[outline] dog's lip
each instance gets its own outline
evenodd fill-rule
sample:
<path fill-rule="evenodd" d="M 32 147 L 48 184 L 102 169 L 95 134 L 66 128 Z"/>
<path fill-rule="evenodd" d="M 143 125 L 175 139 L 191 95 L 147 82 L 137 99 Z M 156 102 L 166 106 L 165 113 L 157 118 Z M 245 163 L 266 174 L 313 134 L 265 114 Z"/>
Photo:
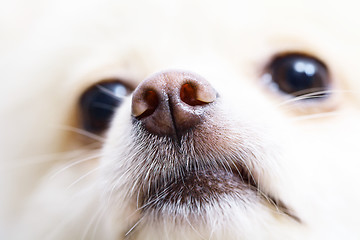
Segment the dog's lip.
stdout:
<path fill-rule="evenodd" d="M 162 182 L 163 179 L 154 180 L 147 189 L 144 189 L 142 197 L 138 198 L 142 207 L 142 211 L 154 210 L 159 212 L 165 206 L 175 206 L 184 205 L 193 212 L 198 212 L 201 207 L 212 202 L 219 202 L 224 196 L 229 195 L 239 199 L 244 199 L 263 198 L 279 212 L 289 217 L 299 223 L 303 221 L 280 199 L 274 198 L 271 194 L 261 191 L 251 172 L 245 167 L 239 164 L 229 168 L 204 168 L 200 170 L 185 171 L 180 177 L 174 178 L 170 181 Z"/>
<path fill-rule="evenodd" d="M 235 165 L 230 168 L 212 168 L 212 167 L 186 171 L 182 171 L 180 176 L 174 177 L 169 181 L 160 178 L 156 180 L 154 180 L 144 192 L 145 193 L 142 199 L 142 204 L 147 207 L 143 209 L 152 208 L 158 208 L 165 204 L 191 204 L 200 205 L 211 200 L 218 201 L 224 195 L 239 194 L 248 195 L 250 191 L 253 193 L 257 191 L 258 187 L 250 172 L 246 168 L 239 165 Z"/>

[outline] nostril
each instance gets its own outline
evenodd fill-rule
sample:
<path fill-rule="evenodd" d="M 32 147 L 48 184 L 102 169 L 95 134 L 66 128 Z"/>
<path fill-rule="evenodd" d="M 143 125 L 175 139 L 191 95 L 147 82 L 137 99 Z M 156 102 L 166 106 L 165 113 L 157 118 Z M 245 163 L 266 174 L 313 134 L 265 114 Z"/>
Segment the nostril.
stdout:
<path fill-rule="evenodd" d="M 202 84 L 186 83 L 181 86 L 180 93 L 180 99 L 187 104 L 191 106 L 195 106 L 204 105 L 213 102 L 216 98 L 216 91 L 210 86 L 203 86 Z"/>
<path fill-rule="evenodd" d="M 181 87 L 180 92 L 180 99 L 184 102 L 191 106 L 201 105 L 206 104 L 203 102 L 198 100 L 197 97 L 197 91 L 196 86 L 193 85 L 189 83 L 186 83 Z"/>
<path fill-rule="evenodd" d="M 153 114 L 154 110 L 155 111 L 159 104 L 159 99 L 156 92 L 152 90 L 146 90 L 148 91 L 144 91 L 140 99 L 135 100 L 135 103 L 133 103 L 132 108 L 132 115 L 139 119 L 144 118 Z"/>

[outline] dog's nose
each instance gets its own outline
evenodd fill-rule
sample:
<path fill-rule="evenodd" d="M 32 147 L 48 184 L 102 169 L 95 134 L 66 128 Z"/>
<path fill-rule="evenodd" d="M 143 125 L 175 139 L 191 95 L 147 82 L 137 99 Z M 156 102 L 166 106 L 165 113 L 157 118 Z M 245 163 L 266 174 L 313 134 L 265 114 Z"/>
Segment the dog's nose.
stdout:
<path fill-rule="evenodd" d="M 217 98 L 217 93 L 209 83 L 202 77 L 196 74 L 188 72 L 172 71 L 168 71 L 155 74 L 144 80 L 134 91 L 132 99 L 132 114 L 145 128 L 148 132 L 161 136 L 180 136 L 188 130 L 196 126 L 204 120 L 207 111 L 211 109 Z"/>

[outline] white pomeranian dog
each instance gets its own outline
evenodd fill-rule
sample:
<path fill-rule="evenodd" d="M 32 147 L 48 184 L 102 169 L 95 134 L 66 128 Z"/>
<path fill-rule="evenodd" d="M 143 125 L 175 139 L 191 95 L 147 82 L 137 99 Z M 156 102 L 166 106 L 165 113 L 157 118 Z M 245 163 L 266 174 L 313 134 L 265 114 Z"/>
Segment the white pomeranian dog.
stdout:
<path fill-rule="evenodd" d="M 134 1 L 111 0 L 65 1 L 15 0 L 1 3 L 0 69 L 1 73 L 0 132 L 0 238 L 10 240 L 96 240 L 161 240 L 348 239 L 360 239 L 360 144 L 360 66 L 360 19 L 355 1 L 287 1 L 283 0 L 223 1 L 174 0 Z"/>

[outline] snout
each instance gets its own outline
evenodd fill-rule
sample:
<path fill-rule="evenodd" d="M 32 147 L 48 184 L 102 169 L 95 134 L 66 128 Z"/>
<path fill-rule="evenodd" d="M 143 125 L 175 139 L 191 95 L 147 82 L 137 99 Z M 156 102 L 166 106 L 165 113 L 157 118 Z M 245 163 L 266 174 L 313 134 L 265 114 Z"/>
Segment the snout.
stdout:
<path fill-rule="evenodd" d="M 132 102 L 132 114 L 136 119 L 142 123 L 146 130 L 156 135 L 163 136 L 167 136 L 180 137 L 185 132 L 201 123 L 204 119 L 208 110 L 212 108 L 218 97 L 217 93 L 207 80 L 196 74 L 188 72 L 172 71 L 168 71 L 155 74 L 146 79 L 138 86 L 133 95 Z"/>
<path fill-rule="evenodd" d="M 114 172 L 112 165 L 110 170 L 114 173 L 115 185 L 109 192 L 118 191 L 123 198 L 120 202 L 129 202 L 128 207 L 135 203 L 134 211 L 138 211 L 144 220 L 144 224 L 155 221 L 163 220 L 180 221 L 180 227 L 187 223 L 182 220 L 191 218 L 192 223 L 207 225 L 207 221 L 215 216 L 223 216 L 224 208 L 234 218 L 233 212 L 240 211 L 244 214 L 252 214 L 245 209 L 265 208 L 297 219 L 279 197 L 273 179 L 276 160 L 268 142 L 262 137 L 264 133 L 251 124 L 251 118 L 246 118 L 246 109 L 242 109 L 244 120 L 233 120 L 232 113 L 227 111 L 225 98 L 221 98 L 209 81 L 197 74 L 185 71 L 163 71 L 155 74 L 143 80 L 133 93 L 131 101 L 131 114 L 127 105 L 124 111 L 120 111 L 110 130 L 110 140 L 109 151 L 116 167 Z M 219 224 L 227 224 L 223 218 Z"/>

